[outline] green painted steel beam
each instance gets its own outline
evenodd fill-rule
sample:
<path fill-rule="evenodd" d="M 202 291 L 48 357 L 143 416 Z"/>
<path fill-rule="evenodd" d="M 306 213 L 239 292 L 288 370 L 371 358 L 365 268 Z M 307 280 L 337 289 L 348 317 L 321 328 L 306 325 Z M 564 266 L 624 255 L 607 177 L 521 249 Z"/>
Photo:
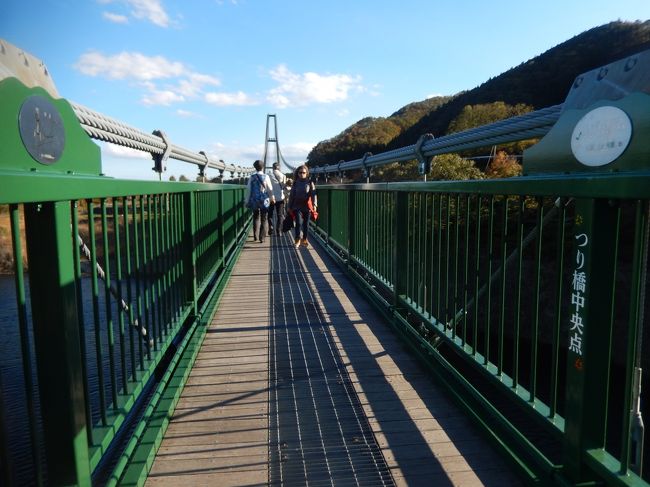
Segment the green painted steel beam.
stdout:
<path fill-rule="evenodd" d="M 477 195 L 505 194 L 513 196 L 519 195 L 532 196 L 561 196 L 579 198 L 601 197 L 606 198 L 650 198 L 650 171 L 640 171 L 632 173 L 621 173 L 590 175 L 548 175 L 524 176 L 502 179 L 400 183 L 377 183 L 367 184 L 325 185 L 319 186 L 319 191 L 327 189 L 362 191 L 410 191 L 444 193 L 469 193 Z"/>
<path fill-rule="evenodd" d="M 25 205 L 26 237 L 30 268 L 29 277 L 35 350 L 38 357 L 37 365 L 44 436 L 46 461 L 48 468 L 48 482 L 54 486 L 90 484 L 89 456 L 88 452 L 81 357 L 75 283 L 72 240 L 70 233 L 70 203 L 65 202 Z"/>
<path fill-rule="evenodd" d="M 70 200 L 100 198 L 109 195 L 117 197 L 166 193 L 173 194 L 183 194 L 189 191 L 198 192 L 218 191 L 235 192 L 243 187 L 235 185 L 223 184 L 180 182 L 168 182 L 125 180 L 120 180 L 108 177 L 94 177 L 78 176 L 74 177 L 36 172 L 28 174 L 10 170 L 3 170 L 0 165 L 0 177 L 2 184 L 0 191 L 0 204 Z"/>

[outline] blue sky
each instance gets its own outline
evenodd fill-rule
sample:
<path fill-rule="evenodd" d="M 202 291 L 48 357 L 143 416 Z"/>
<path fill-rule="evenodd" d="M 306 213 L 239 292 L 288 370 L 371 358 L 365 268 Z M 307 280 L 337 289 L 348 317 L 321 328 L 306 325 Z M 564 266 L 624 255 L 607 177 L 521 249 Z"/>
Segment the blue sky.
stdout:
<path fill-rule="evenodd" d="M 3 0 L 0 10 L 0 37 L 45 62 L 60 95 L 146 132 L 162 129 L 174 144 L 234 164 L 249 165 L 264 153 L 266 114 L 276 114 L 281 151 L 290 163 L 303 162 L 314 144 L 332 137 L 365 116 L 387 116 L 407 104 L 434 95 L 449 95 L 472 88 L 586 30 L 614 20 L 649 20 L 650 0 L 548 0 L 544 2 L 505 0 L 403 0 L 398 2 L 383 0 L 190 0 L 173 2 L 168 0 Z M 109 176 L 155 180 L 147 154 L 131 154 L 107 145 L 102 147 L 104 170 Z M 167 174 L 195 176 L 196 167 L 170 162 Z"/>

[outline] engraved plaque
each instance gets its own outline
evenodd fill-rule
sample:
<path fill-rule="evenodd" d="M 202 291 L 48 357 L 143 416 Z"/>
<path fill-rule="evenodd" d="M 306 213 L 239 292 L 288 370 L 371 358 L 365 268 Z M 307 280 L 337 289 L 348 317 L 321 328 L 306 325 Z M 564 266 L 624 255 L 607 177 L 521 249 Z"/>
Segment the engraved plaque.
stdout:
<path fill-rule="evenodd" d="M 612 106 L 602 106 L 590 111 L 581 118 L 574 128 L 571 139 L 571 149 L 573 154 L 580 163 L 587 166 L 594 167 L 606 165 L 616 160 L 625 150 L 630 142 L 632 131 L 632 125 L 629 117 L 623 110 Z"/>
<path fill-rule="evenodd" d="M 61 157 L 65 144 L 65 131 L 62 118 L 54 105 L 44 97 L 35 95 L 26 99 L 22 104 L 19 115 L 19 127 L 21 138 L 25 147 L 31 156 L 41 164 L 50 165 L 55 163 Z"/>

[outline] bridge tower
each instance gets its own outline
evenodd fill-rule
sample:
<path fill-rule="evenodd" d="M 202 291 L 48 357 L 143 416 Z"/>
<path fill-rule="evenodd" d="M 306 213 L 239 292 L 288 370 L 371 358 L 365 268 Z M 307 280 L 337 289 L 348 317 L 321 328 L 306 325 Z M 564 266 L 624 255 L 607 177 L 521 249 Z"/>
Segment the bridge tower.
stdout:
<path fill-rule="evenodd" d="M 278 136 L 277 119 L 276 114 L 267 114 L 266 127 L 265 145 L 263 159 L 266 168 L 269 172 L 274 162 L 280 162 L 280 171 L 285 172 L 289 171 L 293 172 L 298 167 L 289 164 L 282 155 L 278 140 Z M 273 125 L 272 130 L 273 136 L 271 136 L 270 130 L 271 120 Z M 275 152 L 275 158 L 270 155 L 274 148 Z"/>

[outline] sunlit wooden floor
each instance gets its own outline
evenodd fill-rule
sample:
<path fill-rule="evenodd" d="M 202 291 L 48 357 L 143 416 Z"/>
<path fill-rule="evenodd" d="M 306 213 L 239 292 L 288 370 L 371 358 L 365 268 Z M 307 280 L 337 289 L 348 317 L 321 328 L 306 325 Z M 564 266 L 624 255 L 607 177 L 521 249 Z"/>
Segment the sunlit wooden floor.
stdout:
<path fill-rule="evenodd" d="M 336 349 L 331 351 L 340 363 L 339 375 L 349 382 L 353 401 L 363 413 L 355 420 L 368 426 L 372 433 L 369 448 L 377 448 L 382 461 L 373 463 L 388 472 L 373 475 L 373 485 L 484 486 L 515 486 L 521 484 L 501 458 L 403 347 L 387 325 L 363 299 L 337 265 L 320 248 L 294 249 L 290 236 L 269 236 L 264 244 L 247 242 L 224 294 L 147 480 L 147 486 L 190 486 L 315 485 L 367 485 L 371 483 L 358 468 L 349 479 L 333 482 L 326 475 L 335 476 L 337 465 L 323 439 L 323 475 L 316 480 L 309 474 L 308 459 L 303 449 L 299 460 L 305 473 L 303 477 L 287 477 L 283 470 L 285 458 L 278 443 L 284 445 L 281 432 L 274 435 L 274 417 L 282 417 L 277 405 L 277 374 L 272 374 L 277 347 L 270 344 L 270 329 L 281 329 L 283 320 L 296 320 L 286 313 L 287 293 L 291 294 L 294 308 L 298 299 L 308 302 L 318 311 L 308 313 L 310 330 L 318 329 Z M 297 426 L 303 442 L 308 442 L 309 430 L 321 430 L 329 425 L 305 423 Z M 358 437 L 346 438 L 342 439 L 348 459 Z M 289 414 L 298 418 L 311 414 L 301 405 Z M 293 394 L 299 393 L 307 383 L 296 380 Z M 293 333 L 304 328 L 302 323 L 285 327 Z M 283 303 L 279 303 L 278 286 L 282 286 Z M 315 397 L 311 402 L 328 401 L 325 397 Z M 285 283 L 301 282 L 295 289 Z M 293 452 L 286 457 L 296 461 Z"/>

